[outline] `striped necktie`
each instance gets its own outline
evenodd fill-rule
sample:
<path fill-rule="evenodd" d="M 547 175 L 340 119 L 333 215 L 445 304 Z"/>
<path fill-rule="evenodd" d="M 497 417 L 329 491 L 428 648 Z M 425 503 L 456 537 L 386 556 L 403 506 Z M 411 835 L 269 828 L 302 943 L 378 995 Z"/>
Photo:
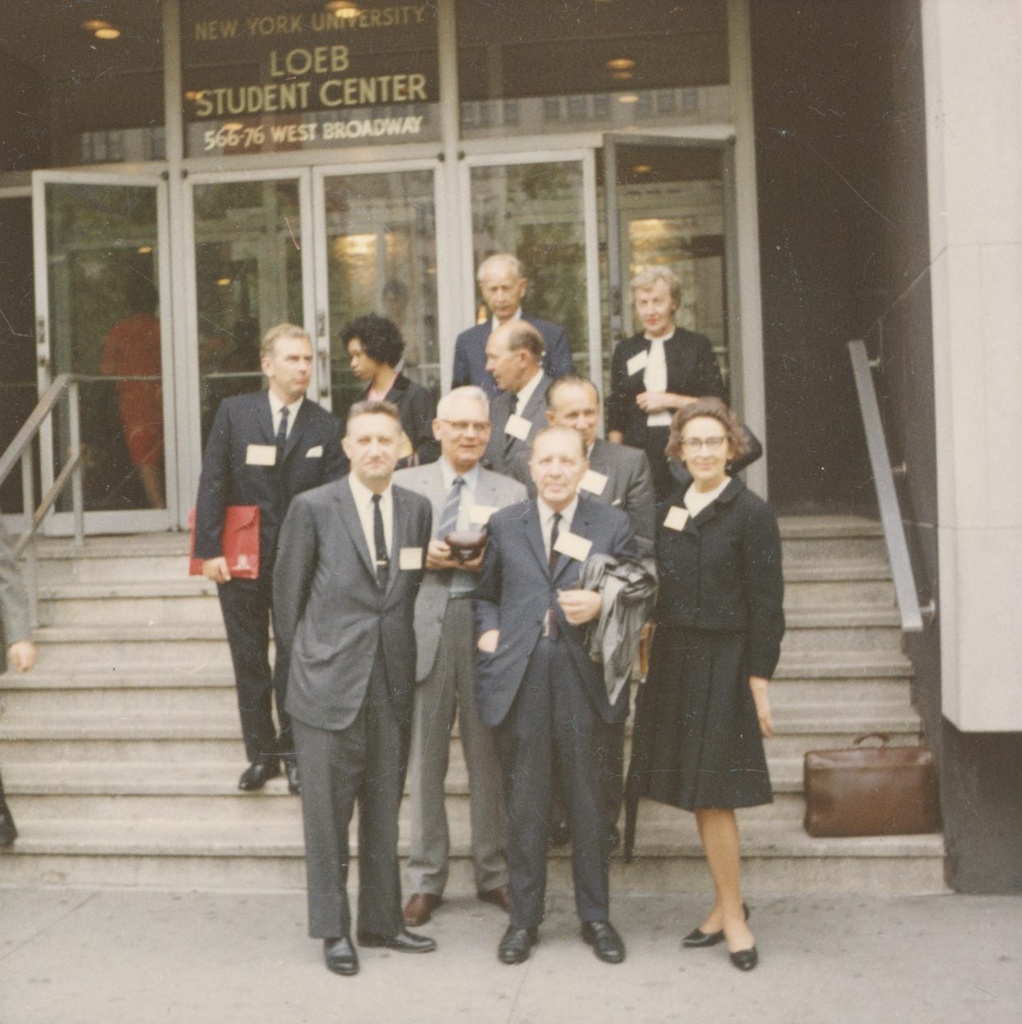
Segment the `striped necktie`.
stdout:
<path fill-rule="evenodd" d="M 452 482 L 441 514 L 438 528 L 436 532 L 436 539 L 442 540 L 447 534 L 457 530 L 462 492 L 465 482 L 461 476 L 456 476 Z"/>

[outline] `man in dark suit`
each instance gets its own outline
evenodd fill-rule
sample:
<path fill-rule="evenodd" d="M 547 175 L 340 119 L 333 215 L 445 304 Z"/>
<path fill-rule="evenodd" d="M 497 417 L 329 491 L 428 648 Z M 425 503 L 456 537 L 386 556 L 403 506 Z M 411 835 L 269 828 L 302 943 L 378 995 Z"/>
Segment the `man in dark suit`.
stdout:
<path fill-rule="evenodd" d="M 439 462 L 398 471 L 394 482 L 431 499 L 435 535 L 429 546 L 424 580 L 416 601 L 415 626 L 418 660 L 409 778 L 411 830 L 407 875 L 411 894 L 403 912 L 406 925 L 417 926 L 428 921 L 442 897 L 448 876 L 449 836 L 445 802 L 445 780 L 456 708 L 469 781 L 472 855 L 477 898 L 508 910 L 506 827 L 499 766 L 492 731 L 482 724 L 476 708 L 473 600 L 483 556 L 459 562 L 444 538 L 452 531 L 481 529 L 495 510 L 526 499 L 523 485 L 479 465 L 490 433 L 488 402 L 482 389 L 466 385 L 441 398 L 433 428 L 442 450 Z"/>
<path fill-rule="evenodd" d="M 495 729 L 508 806 L 508 861 L 510 884 L 510 924 L 498 947 L 498 958 L 509 965 L 524 962 L 536 940 L 544 912 L 548 823 L 553 763 L 558 764 L 573 837 L 572 864 L 576 906 L 584 939 L 604 962 L 619 963 L 626 957 L 623 941 L 609 920 L 608 848 L 601 788 L 604 724 L 619 720 L 627 713 L 627 700 L 610 704 L 601 666 L 590 659 L 580 626 L 600 616 L 601 593 L 578 588 L 582 566 L 592 554 L 634 558 L 634 535 L 626 513 L 577 494 L 587 465 L 579 433 L 548 426 L 534 438 L 531 463 L 538 499 L 504 509 L 493 516 L 475 605 L 478 640 L 477 703 L 484 723 Z"/>
<path fill-rule="evenodd" d="M 543 371 L 543 338 L 532 325 L 520 320 L 509 322 L 496 329 L 486 341 L 486 366 L 502 389 L 490 406 L 491 432 L 484 456 L 484 464 L 496 472 L 510 475 L 517 458 L 528 455 L 530 441 L 537 431 L 546 425 L 545 392 L 551 378 Z"/>
<path fill-rule="evenodd" d="M 307 332 L 294 324 L 281 324 L 268 330 L 261 343 L 261 365 L 269 390 L 228 398 L 219 407 L 203 459 L 195 513 L 195 556 L 202 560 L 203 575 L 216 582 L 233 662 L 244 743 L 249 764 L 238 784 L 245 791 L 257 790 L 280 773 L 280 757 L 284 758 L 291 792 L 298 793 L 299 783 L 290 724 L 285 708 L 289 657 L 274 620 L 276 659 L 271 673 L 267 641 L 272 610 L 272 580 L 279 529 L 294 495 L 340 477 L 348 465 L 340 446 L 340 424 L 331 414 L 305 398 L 312 374 L 313 347 Z M 259 507 L 259 574 L 256 580 L 233 578 L 223 553 L 222 537 L 227 506 Z M 275 697 L 279 734 L 274 725 L 272 707 Z"/>
<path fill-rule="evenodd" d="M 432 939 L 406 932 L 402 923 L 398 855 L 398 813 L 407 762 L 414 695 L 416 650 L 412 619 L 431 531 L 430 500 L 391 484 L 402 431 L 399 413 L 391 403 L 367 400 L 351 407 L 343 445 L 352 467 L 349 477 L 296 497 L 281 532 L 274 595 L 279 630 L 292 652 L 287 709 L 292 717 L 301 777 L 308 885 L 309 934 L 323 940 L 327 967 L 338 974 L 356 974 L 359 962 L 351 940 L 351 914 L 346 887 L 349 859 L 348 830 L 356 798 L 359 805 L 358 943 L 403 952 L 427 952 L 436 948 Z"/>
<path fill-rule="evenodd" d="M 0 674 L 7 670 L 8 665 L 20 672 L 26 672 L 34 667 L 37 655 L 36 647 L 30 638 L 29 606 L 8 533 L 0 516 Z M 2 779 L 0 779 L 0 849 L 12 846 L 18 833 L 11 813 L 5 801 Z"/>
<path fill-rule="evenodd" d="M 544 371 L 551 379 L 574 371 L 569 342 L 563 326 L 521 313 L 521 303 L 527 288 L 527 280 L 523 275 L 520 261 L 512 254 L 494 254 L 483 261 L 478 270 L 477 279 L 481 295 L 491 314 L 491 319 L 461 332 L 456 341 L 452 382 L 452 389 L 470 384 L 482 387 L 490 398 L 495 397 L 502 386 L 494 377 L 487 366 L 486 343 L 490 334 L 504 323 L 520 319 L 532 325 L 542 337 L 545 351 L 543 362 Z"/>

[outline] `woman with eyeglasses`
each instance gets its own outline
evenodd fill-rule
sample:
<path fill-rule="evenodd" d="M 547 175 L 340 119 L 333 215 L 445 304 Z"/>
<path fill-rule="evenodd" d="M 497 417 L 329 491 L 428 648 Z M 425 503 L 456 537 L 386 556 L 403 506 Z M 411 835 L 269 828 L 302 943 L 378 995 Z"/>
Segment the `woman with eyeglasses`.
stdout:
<path fill-rule="evenodd" d="M 773 802 L 762 738 L 773 735 L 768 683 L 778 661 L 784 628 L 781 543 L 774 511 L 727 471 L 729 463 L 742 455 L 744 440 L 739 419 L 719 398 L 700 398 L 674 413 L 666 455 L 684 462 L 693 482 L 677 486 L 661 509 L 657 540 L 658 594 L 649 672 L 638 699 L 631 775 L 640 795 L 694 812 L 713 881 L 716 900 L 704 920 L 682 940 L 685 947 L 710 947 L 725 942 L 734 966 L 748 972 L 759 960 L 741 891 L 739 835 L 734 809 Z"/>
<path fill-rule="evenodd" d="M 672 489 L 673 484 L 664 452 L 670 431 L 671 417 L 680 408 L 699 396 L 725 397 L 725 386 L 711 343 L 707 337 L 676 326 L 674 318 L 681 302 L 681 281 L 669 266 L 647 266 L 634 276 L 630 284 L 636 319 L 643 329 L 616 345 L 612 358 L 610 390 L 607 401 L 607 436 L 609 440 L 645 450 L 650 461 L 657 497 L 662 498 Z"/>

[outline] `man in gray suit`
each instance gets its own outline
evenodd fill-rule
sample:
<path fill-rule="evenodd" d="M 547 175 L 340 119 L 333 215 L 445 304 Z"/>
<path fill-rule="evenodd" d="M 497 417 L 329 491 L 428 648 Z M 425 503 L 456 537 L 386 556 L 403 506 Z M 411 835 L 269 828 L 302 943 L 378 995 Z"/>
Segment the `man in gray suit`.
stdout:
<path fill-rule="evenodd" d="M 279 629 L 292 651 L 287 710 L 292 717 L 301 779 L 308 883 L 309 934 L 323 940 L 327 968 L 346 976 L 358 972 L 358 959 L 351 941 L 351 916 L 346 887 L 349 858 L 348 830 L 355 800 L 359 803 L 358 943 L 409 953 L 435 950 L 434 940 L 403 930 L 398 859 L 398 814 L 407 760 L 415 681 L 414 607 L 432 527 L 429 500 L 391 484 L 402 428 L 397 408 L 385 401 L 356 402 L 349 413 L 343 448 L 351 463 L 351 475 L 295 497 L 281 531 L 272 596 Z"/>
<path fill-rule="evenodd" d="M 437 463 L 397 471 L 394 482 L 431 500 L 435 535 L 429 546 L 424 579 L 416 601 L 415 628 L 418 656 L 409 777 L 411 845 L 407 868 L 410 896 L 403 913 L 405 925 L 416 926 L 426 923 L 441 900 L 448 876 L 449 835 L 445 805 L 445 781 L 449 759 L 450 737 L 456 706 L 469 781 L 473 865 L 478 899 L 509 909 L 505 852 L 506 828 L 499 767 L 492 732 L 482 724 L 474 703 L 475 661 L 473 599 L 483 556 L 460 563 L 444 539 L 451 531 L 481 528 L 495 510 L 526 499 L 523 485 L 479 466 L 490 433 L 488 400 L 482 388 L 466 385 L 442 397 L 432 428 L 442 450 Z"/>
<path fill-rule="evenodd" d="M 600 616 L 601 593 L 579 587 L 583 564 L 594 554 L 633 560 L 636 553 L 631 522 L 622 511 L 577 494 L 587 465 L 581 439 L 576 431 L 547 426 L 534 440 L 531 466 L 539 497 L 493 515 L 476 602 L 478 660 L 476 694 L 482 722 L 495 729 L 508 804 L 508 860 L 511 898 L 510 923 L 498 947 L 498 959 L 509 965 L 523 962 L 538 939 L 538 928 L 543 918 L 551 779 L 556 758 L 573 835 L 572 866 L 576 908 L 582 923 L 582 937 L 605 963 L 619 963 L 625 959 L 624 943 L 609 920 L 608 857 L 601 786 L 604 724 L 624 720 L 628 698 L 610 703 L 601 666 L 590 659 L 581 626 Z"/>
<path fill-rule="evenodd" d="M 490 414 L 492 428 L 483 463 L 495 471 L 508 475 L 519 453 L 528 453 L 530 443 L 536 432 L 546 425 L 545 408 L 545 392 L 552 379 L 543 370 L 544 341 L 538 330 L 526 321 L 514 320 L 503 324 L 491 333 L 486 344 L 486 368 L 494 377 L 502 391 L 491 403 Z"/>
<path fill-rule="evenodd" d="M 20 672 L 29 671 L 35 665 L 37 654 L 35 646 L 30 638 L 30 624 L 27 598 L 14 557 L 13 547 L 3 521 L 0 517 L 0 675 L 9 665 Z M 13 818 L 5 801 L 2 779 L 0 779 L 0 848 L 11 847 L 18 835 Z"/>

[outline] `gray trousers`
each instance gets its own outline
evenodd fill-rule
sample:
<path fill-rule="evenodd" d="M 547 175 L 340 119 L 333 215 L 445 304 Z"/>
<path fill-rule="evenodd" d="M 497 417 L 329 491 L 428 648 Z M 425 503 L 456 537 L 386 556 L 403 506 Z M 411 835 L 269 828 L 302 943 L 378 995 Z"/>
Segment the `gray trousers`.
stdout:
<path fill-rule="evenodd" d="M 398 816 L 403 784 L 407 730 L 402 730 L 390 704 L 382 656 L 377 653 L 365 699 L 354 723 L 342 730 L 319 729 L 294 719 L 293 724 L 302 790 L 301 796 L 306 849 L 309 931 L 312 938 L 335 938 L 351 935 L 351 913 L 346 887 L 349 863 L 349 827 L 356 799 L 359 807 L 358 847 L 359 867 L 358 932 L 390 937 L 402 929 L 398 852 Z"/>
<path fill-rule="evenodd" d="M 434 668 L 416 689 L 409 768 L 409 790 L 411 821 L 410 854 L 407 864 L 408 891 L 442 895 L 448 878 L 449 835 L 445 801 L 445 782 L 448 768 L 451 732 L 457 707 L 460 736 L 469 776 L 471 836 L 476 891 L 491 891 L 508 883 L 505 854 L 506 820 L 500 771 L 493 732 L 480 721 L 474 697 L 475 655 L 473 601 L 468 596 L 448 600 Z"/>

